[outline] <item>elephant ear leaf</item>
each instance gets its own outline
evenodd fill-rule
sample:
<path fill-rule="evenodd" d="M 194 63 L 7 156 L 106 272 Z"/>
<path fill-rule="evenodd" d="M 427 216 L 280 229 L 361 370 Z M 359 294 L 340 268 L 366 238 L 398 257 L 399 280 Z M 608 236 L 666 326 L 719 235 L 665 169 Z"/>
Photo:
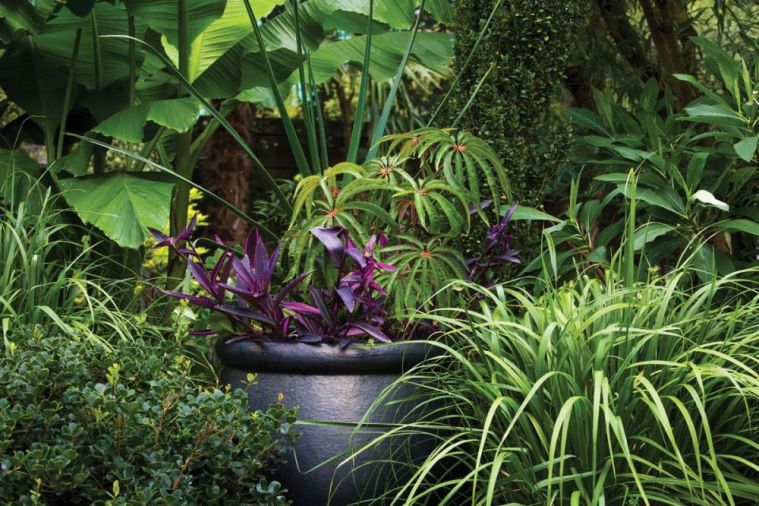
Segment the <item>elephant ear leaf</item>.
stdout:
<path fill-rule="evenodd" d="M 149 233 L 149 228 L 163 229 L 169 219 L 170 202 L 174 183 L 156 174 L 114 172 L 103 175 L 64 179 L 59 181 L 62 192 L 66 200 L 75 210 L 84 223 L 92 224 L 103 232 L 109 238 L 121 246 L 135 249 L 141 246 Z"/>
<path fill-rule="evenodd" d="M 121 111 L 111 116 L 94 128 L 94 131 L 105 135 L 136 143 L 142 142 L 144 137 L 144 125 L 149 121 L 178 132 L 184 132 L 188 130 L 197 122 L 200 112 L 199 104 L 193 98 L 179 98 L 181 99 L 159 100 L 131 107 Z"/>
<path fill-rule="evenodd" d="M 44 26 L 44 24 L 53 13 L 59 2 L 56 0 L 3 0 L 0 5 L 0 42 L 9 43 L 28 33 L 38 33 Z"/>
<path fill-rule="evenodd" d="M 130 13 L 143 20 L 152 29 L 165 35 L 169 43 L 176 47 L 179 39 L 178 24 L 178 3 L 174 0 L 125 0 L 126 6 Z M 187 36 L 191 42 L 212 23 L 223 15 L 227 0 L 188 0 L 187 5 Z"/>

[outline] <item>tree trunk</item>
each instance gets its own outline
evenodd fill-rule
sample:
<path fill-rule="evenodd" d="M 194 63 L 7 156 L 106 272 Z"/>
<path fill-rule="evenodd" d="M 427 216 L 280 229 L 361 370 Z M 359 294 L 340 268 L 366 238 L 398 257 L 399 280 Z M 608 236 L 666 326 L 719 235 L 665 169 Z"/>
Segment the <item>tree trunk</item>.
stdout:
<path fill-rule="evenodd" d="M 691 73 L 696 59 L 690 56 L 690 63 L 686 59 L 689 49 L 684 48 L 681 43 L 685 35 L 679 34 L 678 24 L 686 23 L 690 30 L 693 30 L 688 20 L 687 11 L 683 12 L 682 0 L 639 0 L 657 52 L 658 62 L 663 80 L 670 86 L 676 101 L 676 109 L 681 109 L 698 96 L 695 90 L 689 85 L 676 79 L 672 74 L 681 73 Z"/>
<path fill-rule="evenodd" d="M 638 33 L 629 20 L 624 3 L 619 0 L 595 0 L 595 4 L 605 24 L 609 35 L 622 56 L 629 65 L 640 72 L 644 82 L 650 78 L 659 79 L 658 69 L 652 63 L 647 56 L 644 45 Z"/>
<path fill-rule="evenodd" d="M 223 197 L 244 212 L 248 211 L 251 191 L 250 182 L 254 168 L 249 158 L 226 131 L 219 131 L 212 136 L 205 149 L 202 170 L 198 172 L 197 178 L 200 185 Z M 203 204 L 215 231 L 223 240 L 238 243 L 243 242 L 247 234 L 247 224 L 238 216 L 216 202 L 209 199 Z M 255 113 L 255 107 L 248 103 L 240 103 L 227 119 L 247 144 L 251 145 L 253 140 L 251 128 Z"/>

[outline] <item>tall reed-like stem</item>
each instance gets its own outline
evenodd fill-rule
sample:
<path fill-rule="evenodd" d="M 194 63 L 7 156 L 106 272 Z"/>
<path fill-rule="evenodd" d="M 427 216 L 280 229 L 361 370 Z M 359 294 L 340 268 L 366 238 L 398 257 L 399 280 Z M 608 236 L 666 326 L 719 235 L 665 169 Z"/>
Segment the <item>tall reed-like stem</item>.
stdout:
<path fill-rule="evenodd" d="M 350 143 L 347 157 L 347 161 L 356 163 L 361 138 L 364 114 L 365 110 L 366 92 L 370 77 L 369 72 L 373 21 L 374 1 L 370 0 L 369 4 L 368 27 L 367 25 L 366 43 L 362 68 L 362 73 L 359 91 L 358 101 L 355 113 Z"/>
<path fill-rule="evenodd" d="M 189 80 L 190 43 L 188 33 L 188 17 L 187 0 L 178 0 L 178 48 L 179 74 Z M 176 235 L 187 225 L 190 185 L 181 179 L 177 185 L 172 203 L 170 218 L 170 235 Z M 174 171 L 187 179 L 191 179 L 193 171 L 191 151 L 192 137 L 192 129 L 178 135 L 177 148 L 174 164 Z M 170 255 L 167 284 L 171 284 L 183 276 L 186 266 L 185 260 L 176 255 Z M 177 95 L 183 94 L 182 88 L 178 86 Z"/>
<path fill-rule="evenodd" d="M 269 80 L 270 88 L 275 99 L 277 107 L 284 125 L 286 135 L 296 161 L 296 165 L 301 175 L 305 176 L 310 175 L 311 171 L 291 120 L 288 113 L 281 95 L 279 91 L 279 87 L 277 82 L 259 25 L 251 5 L 250 0 L 244 0 L 247 13 L 252 26 L 262 55 L 264 60 L 266 74 Z"/>

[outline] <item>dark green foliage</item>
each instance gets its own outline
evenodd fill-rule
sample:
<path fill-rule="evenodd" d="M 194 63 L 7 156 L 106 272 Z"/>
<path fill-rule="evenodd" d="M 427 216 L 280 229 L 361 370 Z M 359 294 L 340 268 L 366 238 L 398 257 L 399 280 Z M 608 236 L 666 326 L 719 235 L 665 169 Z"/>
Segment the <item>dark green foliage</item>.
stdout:
<path fill-rule="evenodd" d="M 262 477 L 281 456 L 283 439 L 289 438 L 292 415 L 279 406 L 251 415 L 247 410 L 246 393 L 240 389 L 228 394 L 217 389 L 197 388 L 189 374 L 190 360 L 177 351 L 176 342 L 121 341 L 112 352 L 64 337 L 45 338 L 30 330 L 24 340 L 6 342 L 0 358 L 0 383 L 4 392 L 0 398 L 0 504 L 286 504 L 279 485 Z"/>
<path fill-rule="evenodd" d="M 344 227 L 357 242 L 367 243 L 371 234 L 384 233 L 390 241 L 386 261 L 398 267 L 397 271 L 380 275 L 387 282 L 388 304 L 396 314 L 422 306 L 429 308 L 437 304 L 450 304 L 457 294 L 442 289 L 452 280 L 466 278 L 465 257 L 477 257 L 482 252 L 460 247 L 460 243 L 471 243 L 485 236 L 488 228 L 502 216 L 505 208 L 488 201 L 495 199 L 511 202 L 511 190 L 504 165 L 486 142 L 465 130 L 422 128 L 411 132 L 386 136 L 381 142 L 387 144 L 387 155 L 367 162 L 362 166 L 346 162 L 330 167 L 321 174 L 302 178 L 295 191 L 293 219 L 285 236 L 290 277 L 313 269 L 323 248 L 308 231 L 315 227 Z M 470 254 L 462 255 L 464 249 Z"/>
<path fill-rule="evenodd" d="M 506 0 L 501 3 L 487 33 L 463 74 L 459 87 L 449 105 L 447 122 L 453 121 L 465 106 L 485 73 L 493 67 L 458 126 L 469 130 L 489 143 L 501 159 L 510 179 L 515 199 L 524 205 L 539 206 L 554 182 L 554 171 L 566 152 L 570 134 L 568 127 L 553 109 L 562 96 L 561 84 L 577 25 L 581 21 L 584 2 L 577 0 Z M 457 0 L 456 74 L 460 71 L 497 0 Z M 520 246 L 524 249 L 531 240 L 520 230 Z M 532 243 L 538 234 L 532 233 Z"/>
<path fill-rule="evenodd" d="M 545 230 L 547 250 L 557 246 L 556 275 L 574 275 L 576 266 L 603 270 L 607 267 L 625 232 L 624 224 L 633 197 L 637 200 L 633 247 L 646 266 L 668 269 L 689 256 L 704 281 L 714 272 L 724 275 L 756 263 L 759 244 L 759 203 L 757 165 L 759 138 L 759 105 L 751 97 L 759 85 L 759 64 L 738 59 L 705 39 L 693 38 L 705 55 L 705 66 L 712 76 L 702 81 L 684 73 L 675 77 L 697 90 L 700 96 L 677 113 L 675 99 L 669 87 L 660 98 L 657 81 L 649 80 L 640 96 L 623 104 L 607 92 L 593 91 L 596 112 L 586 109 L 569 109 L 577 133 L 570 154 L 567 175 L 575 180 L 570 186 L 565 221 Z M 537 257 L 527 267 L 528 272 L 539 271 L 548 255 L 548 251 L 541 257 Z M 633 172 L 637 190 L 631 187 Z M 759 50 L 752 59 L 759 63 Z"/>

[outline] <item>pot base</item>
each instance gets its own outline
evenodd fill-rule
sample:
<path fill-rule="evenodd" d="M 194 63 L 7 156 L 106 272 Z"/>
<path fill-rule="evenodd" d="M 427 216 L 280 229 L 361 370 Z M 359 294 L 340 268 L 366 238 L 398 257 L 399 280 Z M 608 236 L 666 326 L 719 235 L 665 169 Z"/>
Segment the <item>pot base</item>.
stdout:
<path fill-rule="evenodd" d="M 317 424 L 312 422 L 351 424 L 359 423 L 380 394 L 406 370 L 422 361 L 430 350 L 429 346 L 411 343 L 407 345 L 378 347 L 365 350 L 349 349 L 346 353 L 328 345 L 312 346 L 299 344 L 239 342 L 218 347 L 224 365 L 222 381 L 235 387 L 243 385 L 249 373 L 256 373 L 257 383 L 248 393 L 250 410 L 265 410 L 270 404 L 280 402 L 289 407 L 298 407 L 298 432 L 300 436 L 291 451 L 289 461 L 274 473 L 274 478 L 281 482 L 296 506 L 307 506 L 365 504 L 388 489 L 388 477 L 383 475 L 383 466 L 375 462 L 391 455 L 393 460 L 411 462 L 424 457 L 431 448 L 424 440 L 403 441 L 399 438 L 389 438 L 347 462 L 345 458 L 374 438 L 388 430 L 391 424 L 408 421 L 415 403 L 385 403 L 373 410 L 369 425 L 358 428 L 354 426 Z M 409 385 L 404 385 L 392 394 L 394 399 L 407 398 L 419 393 L 418 389 Z M 289 354 L 297 372 L 287 371 L 288 362 L 283 354 Z M 277 360 L 265 361 L 266 354 L 277 353 Z M 304 354 L 313 355 L 313 363 L 304 360 Z M 362 351 L 371 352 L 372 358 L 362 355 Z M 245 361 L 245 355 L 254 360 Z"/>

